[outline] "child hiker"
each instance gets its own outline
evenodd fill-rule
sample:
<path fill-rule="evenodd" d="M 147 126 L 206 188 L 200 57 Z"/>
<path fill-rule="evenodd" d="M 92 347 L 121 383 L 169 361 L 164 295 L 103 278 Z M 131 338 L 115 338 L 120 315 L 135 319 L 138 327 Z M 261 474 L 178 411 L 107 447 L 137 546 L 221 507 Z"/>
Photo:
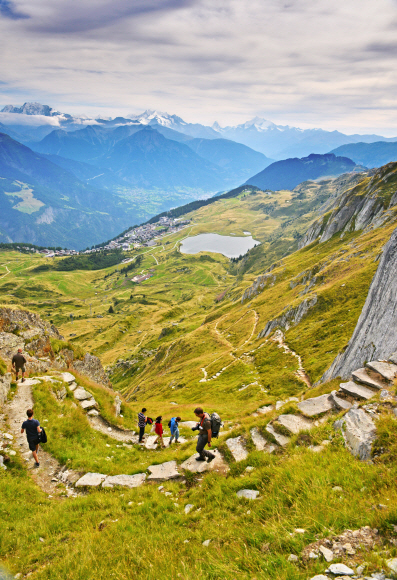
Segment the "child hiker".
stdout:
<path fill-rule="evenodd" d="M 154 443 L 156 444 L 156 443 L 160 442 L 162 448 L 166 448 L 165 447 L 163 440 L 163 431 L 162 420 L 162 416 L 160 416 L 156 418 L 155 425 L 155 432 L 157 435 L 157 437 Z"/>

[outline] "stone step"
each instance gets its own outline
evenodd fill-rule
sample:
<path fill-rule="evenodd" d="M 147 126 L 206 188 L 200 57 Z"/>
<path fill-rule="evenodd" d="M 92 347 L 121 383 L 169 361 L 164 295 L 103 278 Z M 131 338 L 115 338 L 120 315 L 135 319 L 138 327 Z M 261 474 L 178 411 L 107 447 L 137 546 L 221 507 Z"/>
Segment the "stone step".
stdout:
<path fill-rule="evenodd" d="M 226 440 L 226 444 L 233 456 L 236 462 L 238 462 L 246 459 L 248 455 L 248 452 L 243 444 L 243 440 L 241 436 L 234 438 L 230 438 Z"/>
<path fill-rule="evenodd" d="M 309 430 L 314 426 L 314 423 L 308 419 L 299 415 L 285 414 L 286 415 L 281 415 L 277 418 L 277 422 L 287 429 L 291 434 L 298 434 L 300 431 Z"/>
<path fill-rule="evenodd" d="M 342 398 L 337 396 L 337 392 L 335 390 L 331 392 L 331 397 L 333 401 L 336 408 L 340 410 L 347 410 L 351 408 L 352 404 L 348 401 Z"/>
<path fill-rule="evenodd" d="M 177 462 L 173 460 L 174 461 L 169 461 L 162 464 L 156 465 L 152 465 L 148 467 L 150 474 L 147 481 L 164 481 L 179 478 L 180 475 L 177 469 Z"/>
<path fill-rule="evenodd" d="M 345 383 L 341 383 L 340 386 L 341 391 L 357 399 L 365 399 L 367 400 L 375 396 L 375 392 L 362 385 L 357 384 L 352 381 Z"/>
<path fill-rule="evenodd" d="M 280 434 L 276 432 L 272 425 L 268 424 L 266 427 L 266 431 L 272 435 L 276 441 L 280 446 L 285 446 L 289 443 L 290 439 L 290 438 Z"/>
<path fill-rule="evenodd" d="M 222 473 L 229 471 L 229 467 L 220 453 L 217 449 L 210 450 L 210 452 L 215 454 L 215 459 L 209 463 L 206 461 L 196 461 L 197 453 L 192 456 L 185 461 L 181 464 L 180 469 L 187 470 L 193 473 L 202 473 L 206 471 L 214 471 Z"/>
<path fill-rule="evenodd" d="M 257 427 L 255 427 L 250 430 L 251 437 L 256 449 L 259 451 L 263 451 L 265 452 L 272 453 L 276 448 L 276 446 L 269 443 L 263 436 L 259 431 Z"/>
<path fill-rule="evenodd" d="M 353 380 L 379 390 L 384 388 L 384 385 L 378 380 L 370 376 L 366 368 L 361 368 L 352 372 L 352 376 Z"/>
<path fill-rule="evenodd" d="M 140 474 L 130 475 L 120 474 L 122 475 L 108 476 L 102 483 L 102 487 L 107 488 L 120 487 L 133 488 L 141 486 L 146 480 L 146 474 L 141 472 Z"/>
<path fill-rule="evenodd" d="M 393 381 L 396 375 L 397 371 L 397 366 L 396 364 L 380 361 L 372 361 L 368 362 L 364 365 L 371 370 L 379 374 L 388 381 Z"/>
<path fill-rule="evenodd" d="M 321 414 L 333 410 L 334 407 L 332 399 L 329 394 L 325 394 L 314 398 L 307 399 L 301 402 L 297 405 L 300 411 L 304 414 L 309 417 Z"/>
<path fill-rule="evenodd" d="M 81 387 L 79 387 L 73 391 L 74 398 L 80 401 L 81 401 L 93 398 L 92 397 L 92 395 L 83 388 Z"/>

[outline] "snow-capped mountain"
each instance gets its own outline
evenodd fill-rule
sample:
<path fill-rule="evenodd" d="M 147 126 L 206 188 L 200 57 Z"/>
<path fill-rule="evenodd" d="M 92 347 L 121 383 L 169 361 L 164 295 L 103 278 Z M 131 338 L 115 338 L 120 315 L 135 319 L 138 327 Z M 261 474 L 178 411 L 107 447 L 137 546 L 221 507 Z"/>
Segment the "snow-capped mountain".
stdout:
<path fill-rule="evenodd" d="M 169 115 L 168 113 L 154 110 L 146 110 L 145 112 L 139 115 L 128 115 L 128 119 L 129 118 L 136 122 L 146 125 L 151 125 L 158 124 L 176 130 L 177 127 L 185 126 L 188 124 L 182 119 L 175 115 Z"/>
<path fill-rule="evenodd" d="M 88 125 L 95 125 L 108 129 L 131 125 L 161 127 L 165 131 L 174 131 L 173 136 L 168 132 L 168 138 L 184 142 L 175 132 L 192 138 L 209 139 L 227 139 L 247 146 L 273 159 L 283 159 L 293 157 L 303 157 L 313 153 L 324 154 L 342 145 L 360 142 L 370 143 L 378 141 L 393 141 L 397 139 L 388 139 L 378 135 L 346 135 L 337 131 L 327 131 L 320 129 L 306 129 L 285 125 L 279 125 L 260 117 L 256 117 L 244 123 L 233 126 L 221 127 L 216 121 L 211 127 L 198 123 L 188 123 L 178 116 L 157 110 L 147 110 L 140 114 L 132 114 L 125 117 L 116 117 L 112 119 L 87 117 L 82 115 L 74 116 L 57 111 L 45 104 L 26 102 L 23 106 L 6 105 L 0 113 L 0 123 L 23 136 L 23 142 L 28 143 L 40 140 L 57 126 L 69 132 Z"/>
<path fill-rule="evenodd" d="M 62 116 L 66 118 L 71 118 L 71 116 L 67 114 L 63 114 L 47 105 L 43 105 L 39 103 L 35 102 L 26 102 L 21 106 L 7 105 L 0 111 L 3 113 L 11 113 L 29 115 L 40 115 L 48 117 L 57 116 Z"/>

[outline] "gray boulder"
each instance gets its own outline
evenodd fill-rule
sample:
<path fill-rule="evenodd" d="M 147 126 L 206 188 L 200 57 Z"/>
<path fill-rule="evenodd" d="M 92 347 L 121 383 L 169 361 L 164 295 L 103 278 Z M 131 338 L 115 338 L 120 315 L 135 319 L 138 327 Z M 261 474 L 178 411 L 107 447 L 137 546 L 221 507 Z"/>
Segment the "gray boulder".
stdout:
<path fill-rule="evenodd" d="M 336 576 L 340 575 L 347 576 L 352 576 L 355 574 L 354 570 L 353 570 L 344 564 L 342 563 L 338 563 L 334 564 L 330 564 L 328 571 L 332 574 Z"/>
<path fill-rule="evenodd" d="M 374 423 L 369 414 L 362 409 L 352 408 L 346 413 L 342 419 L 335 423 L 335 427 L 340 428 L 347 446 L 353 455 L 364 461 L 369 460 L 371 456 L 372 444 L 376 435 L 376 428 Z"/>
<path fill-rule="evenodd" d="M 321 380 L 326 381 L 336 377 L 348 378 L 351 372 L 355 369 L 362 366 L 365 361 L 378 359 L 383 360 L 388 360 L 390 355 L 397 350 L 397 327 L 395 323 L 397 314 L 396 292 L 397 288 L 397 229 L 395 229 L 384 248 L 377 270 L 370 286 L 367 298 L 353 334 L 345 351 L 337 356 L 331 366 L 324 374 Z"/>
<path fill-rule="evenodd" d="M 92 399 L 88 399 L 81 401 L 80 400 L 80 405 L 83 409 L 84 410 L 95 409 L 93 408 L 97 407 L 97 403 L 94 398 L 90 398 Z"/>
<path fill-rule="evenodd" d="M 245 489 L 237 492 L 237 497 L 252 500 L 258 499 L 259 493 L 259 491 L 255 490 Z"/>
<path fill-rule="evenodd" d="M 80 387 L 73 391 L 74 398 L 80 401 L 81 401 L 93 398 L 91 397 L 93 396 L 84 389 Z"/>

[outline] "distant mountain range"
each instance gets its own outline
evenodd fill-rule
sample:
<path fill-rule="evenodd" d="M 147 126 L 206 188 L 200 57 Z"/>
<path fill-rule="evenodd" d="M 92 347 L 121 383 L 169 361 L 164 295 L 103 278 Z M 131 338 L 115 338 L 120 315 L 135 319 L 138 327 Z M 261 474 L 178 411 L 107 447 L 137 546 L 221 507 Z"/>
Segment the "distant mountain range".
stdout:
<path fill-rule="evenodd" d="M 364 165 L 370 168 L 379 167 L 393 161 L 397 161 L 397 142 L 382 142 L 366 143 L 359 143 L 343 145 L 330 152 L 336 155 L 341 155 L 349 157 L 357 163 Z"/>
<path fill-rule="evenodd" d="M 56 111 L 47 105 L 36 103 L 26 103 L 21 106 L 6 105 L 0 113 L 0 123 L 22 135 L 25 143 L 39 141 L 57 127 L 70 132 L 87 125 L 94 125 L 105 128 L 144 126 L 160 126 L 165 130 L 171 130 L 183 135 L 195 138 L 212 139 L 222 138 L 243 144 L 273 159 L 279 160 L 291 157 L 303 157 L 313 153 L 324 154 L 342 145 L 359 142 L 370 143 L 381 141 L 388 142 L 396 142 L 397 138 L 388 138 L 378 135 L 347 135 L 338 131 L 326 131 L 322 129 L 305 129 L 277 124 L 259 117 L 253 119 L 245 123 L 234 126 L 221 127 L 217 122 L 210 126 L 197 123 L 187 123 L 180 117 L 163 112 L 148 110 L 141 114 L 109 119 L 74 116 Z M 181 138 L 174 135 L 174 140 L 181 140 Z M 163 135 L 168 138 L 173 138 L 169 135 Z"/>
<path fill-rule="evenodd" d="M 322 155 L 312 154 L 304 158 L 292 158 L 275 162 L 259 173 L 246 181 L 246 185 L 253 185 L 264 190 L 272 190 L 293 189 L 299 184 L 308 180 L 315 180 L 321 177 L 330 176 L 335 177 L 343 173 L 365 170 L 364 167 L 356 165 L 354 161 L 345 157 L 338 157 L 331 153 Z"/>
<path fill-rule="evenodd" d="M 124 185 L 149 189 L 153 187 L 169 190 L 188 189 L 194 188 L 200 192 L 213 192 L 238 186 L 253 172 L 257 172 L 270 164 L 272 160 L 244 145 L 223 139 L 195 139 L 158 124 L 146 125 L 123 125 L 116 128 L 106 128 L 96 125 L 70 132 L 60 129 L 54 130 L 41 141 L 31 145 L 35 150 L 43 154 L 65 158 L 95 166 L 99 174 L 106 173 L 107 187 L 111 186 L 109 179 L 113 174 L 117 186 Z M 65 162 L 54 157 L 52 161 L 65 167 Z M 81 166 L 77 168 L 76 176 L 82 179 Z M 74 171 L 73 165 L 69 164 L 69 171 Z"/>
<path fill-rule="evenodd" d="M 107 192 L 82 182 L 71 173 L 48 160 L 4 134 L 0 132 L 0 242 L 25 241 L 45 246 L 66 246 L 70 248 L 79 249 L 102 241 L 104 231 L 115 234 L 142 218 L 135 210 L 133 204 L 120 197 L 112 196 Z"/>

